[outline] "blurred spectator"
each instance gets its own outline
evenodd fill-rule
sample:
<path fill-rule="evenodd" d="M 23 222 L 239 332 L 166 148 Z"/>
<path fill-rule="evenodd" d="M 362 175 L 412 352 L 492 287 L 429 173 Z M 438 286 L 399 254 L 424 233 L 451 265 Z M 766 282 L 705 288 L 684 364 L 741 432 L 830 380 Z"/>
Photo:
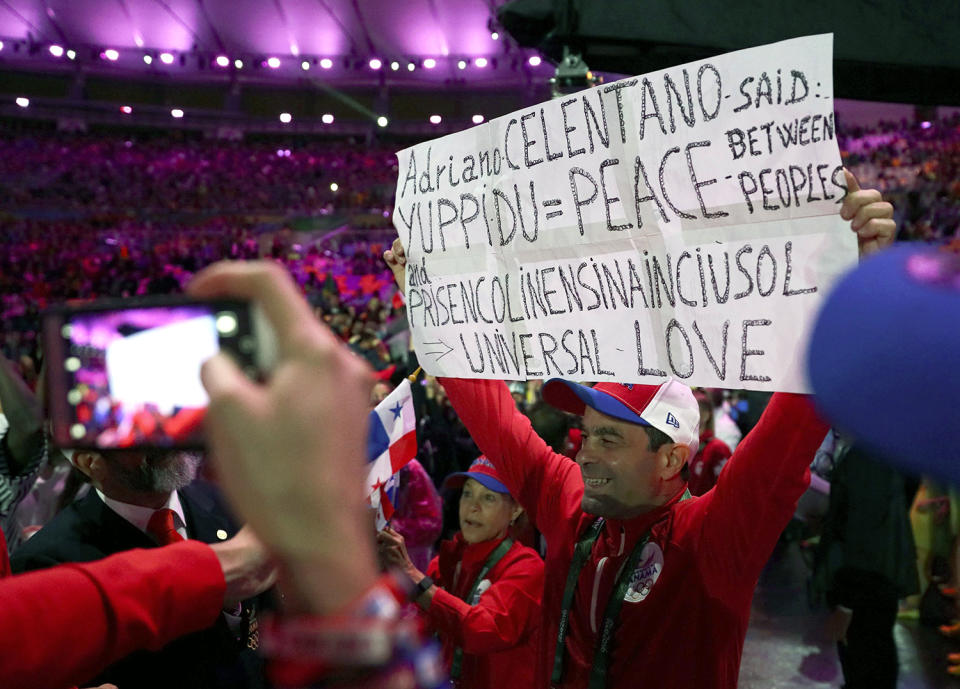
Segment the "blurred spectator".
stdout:
<path fill-rule="evenodd" d="M 714 408 L 711 400 L 705 393 L 699 392 L 694 394 L 700 410 L 699 444 L 696 454 L 688 464 L 688 488 L 693 496 L 702 495 L 712 488 L 716 483 L 721 471 L 732 454 L 730 448 L 721 440 L 714 436 Z"/>

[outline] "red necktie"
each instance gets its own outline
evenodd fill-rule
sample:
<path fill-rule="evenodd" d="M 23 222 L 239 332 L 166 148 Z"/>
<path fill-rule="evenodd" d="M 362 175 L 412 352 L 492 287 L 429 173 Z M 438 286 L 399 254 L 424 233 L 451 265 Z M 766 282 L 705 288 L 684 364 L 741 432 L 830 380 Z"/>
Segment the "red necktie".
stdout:
<path fill-rule="evenodd" d="M 168 508 L 164 508 L 154 512 L 149 521 L 147 527 L 147 532 L 156 540 L 159 545 L 167 545 L 185 540 L 176 530 L 174 518 L 174 511 Z"/>

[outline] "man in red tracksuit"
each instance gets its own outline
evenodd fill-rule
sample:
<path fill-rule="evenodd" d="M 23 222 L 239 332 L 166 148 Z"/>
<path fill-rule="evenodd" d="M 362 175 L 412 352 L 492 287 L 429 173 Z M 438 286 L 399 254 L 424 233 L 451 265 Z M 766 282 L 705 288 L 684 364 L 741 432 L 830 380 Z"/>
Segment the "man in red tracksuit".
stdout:
<path fill-rule="evenodd" d="M 753 591 L 757 579 L 808 480 L 808 465 L 826 429 L 804 396 L 776 394 L 760 422 L 737 449 L 715 488 L 700 498 L 685 499 L 685 486 L 679 473 L 697 439 L 698 407 L 687 386 L 672 380 L 660 386 L 601 384 L 592 389 L 553 379 L 544 386 L 544 399 L 562 409 L 584 414 L 584 444 L 576 462 L 553 452 L 533 431 L 526 417 L 517 411 L 506 385 L 498 381 L 443 379 L 449 398 L 481 450 L 497 467 L 501 477 L 547 539 L 540 658 L 535 686 L 587 687 L 596 662 L 609 602 L 622 569 L 627 586 L 619 612 L 612 616 L 612 631 L 602 687 L 633 687 L 649 681 L 661 689 L 735 687 Z M 558 680 L 551 681 L 566 584 L 577 544 L 597 523 L 601 514 L 600 531 L 576 579 Z M 671 429 L 674 436 L 657 450 L 641 450 L 642 462 L 635 461 L 639 445 L 647 443 L 643 422 Z M 636 548 L 637 555 L 629 568 L 625 566 Z M 631 413 L 642 421 L 626 421 Z"/>

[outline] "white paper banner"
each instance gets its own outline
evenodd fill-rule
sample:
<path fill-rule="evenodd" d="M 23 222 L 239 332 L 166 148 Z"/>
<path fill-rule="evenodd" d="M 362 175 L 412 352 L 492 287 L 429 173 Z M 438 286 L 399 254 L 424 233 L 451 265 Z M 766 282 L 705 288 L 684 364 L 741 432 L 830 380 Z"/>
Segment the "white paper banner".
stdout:
<path fill-rule="evenodd" d="M 832 35 L 818 35 L 750 49 L 609 84 L 524 109 L 489 122 L 400 152 L 394 223 L 408 256 L 407 289 L 408 316 L 420 362 L 430 374 L 479 378 L 529 379 L 557 376 L 586 381 L 652 382 L 670 375 L 699 386 L 796 391 L 807 390 L 801 355 L 817 308 L 832 282 L 856 260 L 856 238 L 837 213 L 845 188 L 836 137 L 832 92 Z"/>

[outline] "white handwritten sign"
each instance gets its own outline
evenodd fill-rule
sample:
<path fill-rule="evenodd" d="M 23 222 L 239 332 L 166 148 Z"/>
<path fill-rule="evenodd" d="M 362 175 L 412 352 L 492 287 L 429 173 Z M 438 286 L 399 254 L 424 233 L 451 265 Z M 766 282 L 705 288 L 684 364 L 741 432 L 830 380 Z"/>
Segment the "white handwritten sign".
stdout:
<path fill-rule="evenodd" d="M 408 256 L 407 287 L 408 314 L 420 362 L 430 374 L 482 378 L 528 379 L 557 376 L 586 381 L 652 382 L 670 375 L 696 386 L 805 391 L 802 350 L 817 307 L 833 280 L 856 260 L 856 238 L 836 213 L 846 188 L 837 146 L 832 94 L 832 35 L 820 35 L 754 48 L 605 85 L 519 111 L 462 132 L 400 151 L 394 222 Z"/>

